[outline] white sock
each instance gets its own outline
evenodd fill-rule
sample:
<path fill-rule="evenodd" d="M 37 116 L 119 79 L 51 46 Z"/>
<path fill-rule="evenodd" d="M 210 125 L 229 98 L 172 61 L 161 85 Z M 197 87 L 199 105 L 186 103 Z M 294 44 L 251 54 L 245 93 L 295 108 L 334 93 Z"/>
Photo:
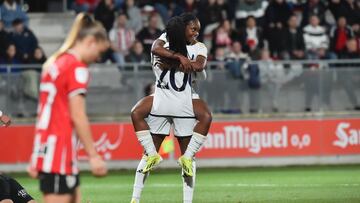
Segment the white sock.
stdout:
<path fill-rule="evenodd" d="M 184 154 L 184 157 L 189 158 L 193 158 L 195 154 L 196 153 L 198 152 L 205 141 L 206 140 L 206 136 L 202 135 L 198 133 L 194 132 L 192 137 L 190 141 Z"/>
<path fill-rule="evenodd" d="M 183 189 L 183 202 L 186 203 L 192 203 L 194 190 L 195 186 L 195 182 L 196 168 L 196 164 L 194 159 L 192 163 L 193 169 L 193 177 L 185 176 L 184 177 L 184 172 L 182 171 Z"/>
<path fill-rule="evenodd" d="M 148 172 L 145 174 L 144 174 L 141 172 L 145 166 L 146 164 L 146 156 L 144 155 L 141 160 L 137 168 L 135 176 L 135 180 L 134 182 L 132 198 L 137 200 L 135 201 L 138 203 L 140 200 L 142 189 L 144 188 L 144 184 L 146 179 L 149 175 L 149 172 Z"/>
<path fill-rule="evenodd" d="M 142 130 L 144 131 L 140 131 L 136 132 L 137 137 L 140 143 L 143 147 L 147 155 L 152 156 L 157 154 L 157 152 L 154 144 L 153 141 L 151 134 L 149 130 Z"/>

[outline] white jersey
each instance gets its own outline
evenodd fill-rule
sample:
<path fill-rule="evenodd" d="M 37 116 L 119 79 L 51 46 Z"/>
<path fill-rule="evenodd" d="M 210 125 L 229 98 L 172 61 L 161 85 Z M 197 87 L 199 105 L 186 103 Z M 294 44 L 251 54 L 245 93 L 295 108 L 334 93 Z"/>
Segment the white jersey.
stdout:
<path fill-rule="evenodd" d="M 166 69 L 162 70 L 159 66 L 161 62 L 159 56 L 152 55 L 152 64 L 154 73 L 156 77 L 155 90 L 152 108 L 151 111 L 151 115 L 156 116 L 161 116 L 180 117 L 189 118 L 187 117 L 195 118 L 194 114 L 192 102 L 192 93 L 193 93 L 191 85 L 192 81 L 192 74 L 185 73 L 175 69 Z M 195 61 L 198 55 L 203 56 L 207 58 L 207 48 L 203 43 L 197 42 L 196 44 L 187 46 L 188 56 L 189 60 Z M 164 33 L 157 39 L 159 39 L 165 42 L 164 47 L 168 49 L 169 45 L 168 41 L 166 37 L 166 33 Z"/>

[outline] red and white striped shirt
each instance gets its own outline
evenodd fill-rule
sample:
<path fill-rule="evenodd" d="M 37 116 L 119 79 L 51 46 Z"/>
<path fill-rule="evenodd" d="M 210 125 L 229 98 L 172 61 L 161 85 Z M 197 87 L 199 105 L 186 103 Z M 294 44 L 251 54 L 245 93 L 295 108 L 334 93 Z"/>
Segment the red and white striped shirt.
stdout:
<path fill-rule="evenodd" d="M 86 93 L 89 80 L 89 73 L 87 65 L 77 59 L 73 54 L 65 53 L 59 57 L 51 67 L 42 75 L 40 87 L 40 93 L 38 109 L 38 116 L 36 126 L 36 131 L 33 152 L 31 160 L 31 164 L 39 171 L 47 173 L 65 174 L 69 175 L 78 173 L 77 162 L 77 154 L 76 150 L 77 142 L 77 138 L 73 132 L 74 128 L 70 115 L 69 104 L 69 98 L 75 95 Z"/>
<path fill-rule="evenodd" d="M 110 41 L 112 42 L 115 47 L 119 49 L 121 53 L 128 53 L 135 40 L 135 33 L 132 29 L 122 28 L 115 28 L 110 31 L 109 36 Z"/>

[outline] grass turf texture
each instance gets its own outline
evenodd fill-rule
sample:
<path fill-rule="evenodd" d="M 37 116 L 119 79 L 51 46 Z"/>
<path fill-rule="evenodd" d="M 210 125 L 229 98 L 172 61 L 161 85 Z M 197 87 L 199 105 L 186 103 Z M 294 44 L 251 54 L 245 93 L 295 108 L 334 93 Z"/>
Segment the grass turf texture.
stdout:
<path fill-rule="evenodd" d="M 198 169 L 194 203 L 218 203 L 223 202 L 230 203 L 271 202 L 282 203 L 295 202 L 317 202 L 326 203 L 337 202 L 341 203 L 350 202 L 360 202 L 360 165 L 345 166 L 313 166 L 270 168 L 246 168 L 240 169 L 236 168 L 224 169 Z M 82 198 L 83 202 L 100 203 L 115 203 L 130 202 L 134 177 L 134 171 L 111 171 L 109 175 L 105 178 L 100 179 L 92 177 L 89 173 L 82 173 L 81 178 L 81 184 Z M 146 203 L 164 202 L 169 203 L 178 203 L 182 201 L 182 182 L 180 178 L 180 170 L 155 170 L 150 176 L 146 183 L 141 202 Z M 38 189 L 38 182 L 29 178 L 23 174 L 12 174 L 28 191 L 35 198 L 41 200 L 41 194 Z"/>

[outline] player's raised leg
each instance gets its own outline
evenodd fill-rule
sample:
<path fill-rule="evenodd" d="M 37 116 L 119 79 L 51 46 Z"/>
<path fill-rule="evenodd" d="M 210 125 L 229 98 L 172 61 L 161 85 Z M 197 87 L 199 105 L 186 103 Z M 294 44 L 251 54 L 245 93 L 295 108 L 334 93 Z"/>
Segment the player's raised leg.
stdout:
<path fill-rule="evenodd" d="M 146 154 L 146 163 L 142 171 L 143 172 L 145 173 L 149 171 L 154 167 L 160 163 L 162 159 L 160 155 L 157 152 L 150 132 L 149 127 L 145 119 L 148 115 L 151 109 L 152 104 L 153 100 L 152 97 L 148 96 L 149 97 L 145 97 L 139 101 L 138 102 L 133 108 L 131 112 L 131 117 L 132 121 L 135 131 L 136 137 L 137 135 L 138 140 L 143 147 Z"/>

